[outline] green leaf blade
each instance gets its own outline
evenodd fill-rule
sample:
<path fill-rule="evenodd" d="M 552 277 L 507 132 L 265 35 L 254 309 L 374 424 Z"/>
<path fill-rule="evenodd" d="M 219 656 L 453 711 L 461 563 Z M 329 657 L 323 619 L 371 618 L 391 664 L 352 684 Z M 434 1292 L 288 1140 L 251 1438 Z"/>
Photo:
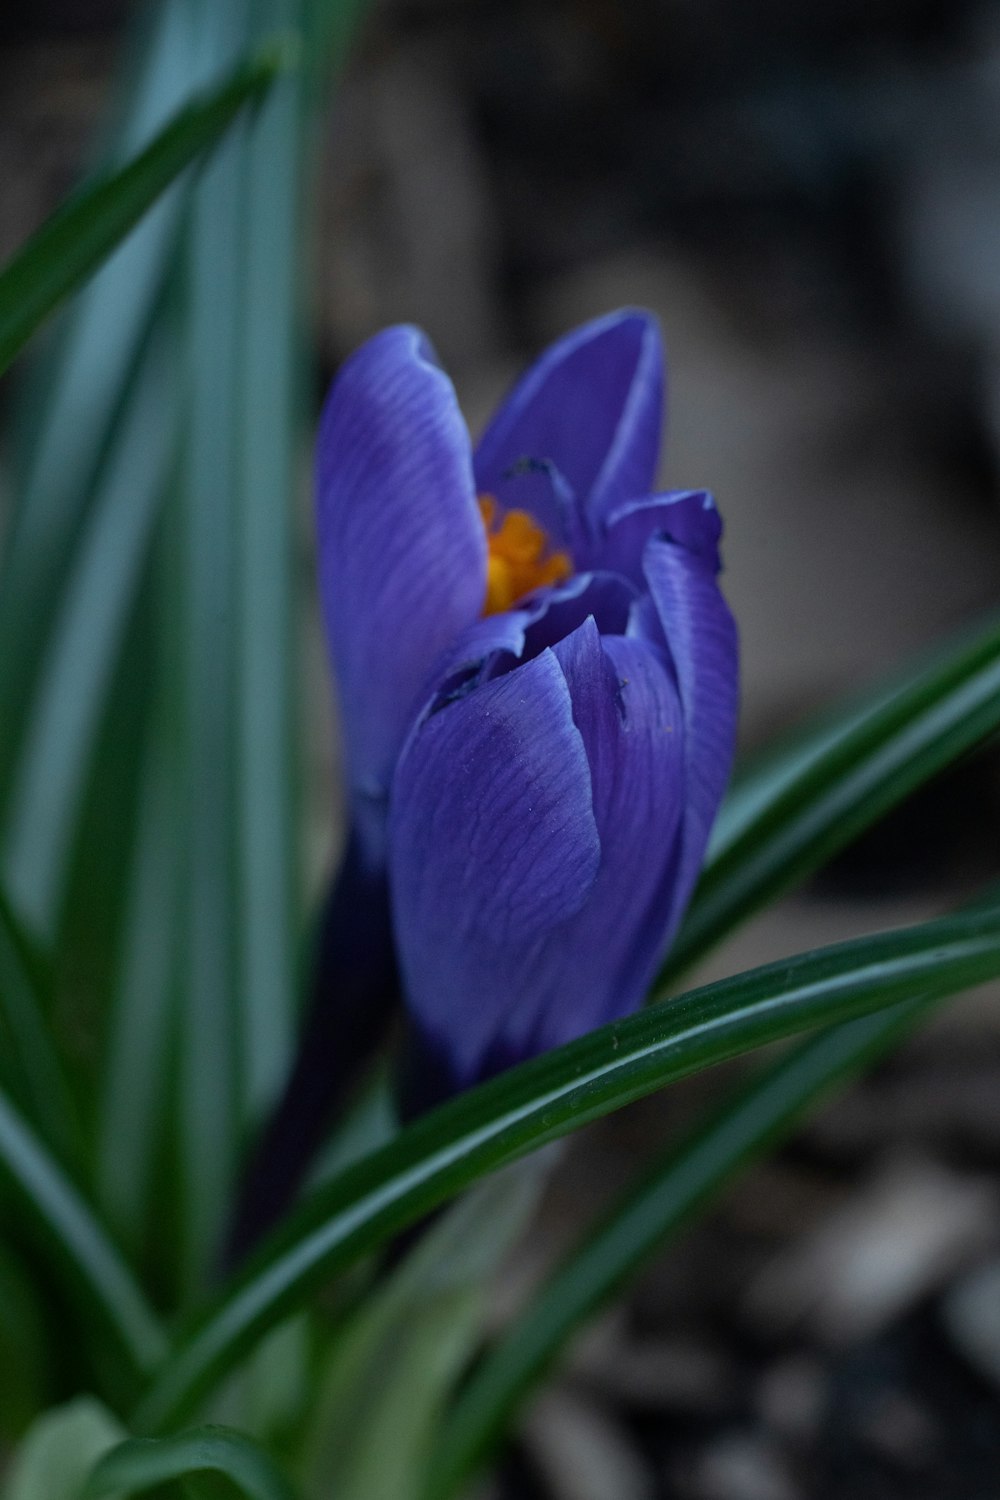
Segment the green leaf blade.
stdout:
<path fill-rule="evenodd" d="M 171 1008 L 179 895 L 176 773 L 162 703 L 151 724 L 133 853 L 121 956 L 104 1054 L 105 1064 L 101 1088 L 97 1188 L 106 1215 L 127 1248 L 135 1253 L 145 1242 L 149 1214 L 156 1197 L 156 1159 L 161 1150 L 171 1047 Z"/>
<path fill-rule="evenodd" d="M 157 342 L 146 354 L 111 447 L 103 479 L 84 525 L 39 669 L 10 788 L 3 847 L 3 864 L 10 893 L 33 930 L 51 941 L 56 929 L 88 771 L 164 493 L 176 415 L 170 399 L 170 370 L 165 349 Z"/>
<path fill-rule="evenodd" d="M 149 1431 L 173 1421 L 265 1331 L 298 1306 L 323 1280 L 488 1172 L 682 1076 L 801 1030 L 856 1018 L 914 996 L 953 993 L 1000 974 L 1000 916 L 994 911 L 950 918 L 825 949 L 707 986 L 648 1009 L 520 1066 L 450 1102 L 318 1191 L 262 1250 L 237 1283 L 176 1350 L 140 1405 L 136 1422 Z"/>
<path fill-rule="evenodd" d="M 162 1358 L 165 1346 L 164 1331 L 127 1265 L 86 1202 L 11 1102 L 0 1092 L 0 1174 L 9 1183 L 55 1265 L 62 1270 L 70 1300 L 108 1335 L 133 1382 L 150 1374 Z"/>
<path fill-rule="evenodd" d="M 4 1053 L 4 1073 L 15 1099 L 27 1110 L 43 1140 L 63 1163 L 78 1165 L 80 1133 L 71 1091 L 60 1056 L 54 1046 L 46 1015 L 47 1007 L 38 976 L 39 966 L 28 945 L 4 891 L 0 890 L 0 1032 Z"/>
<path fill-rule="evenodd" d="M 235 978 L 238 937 L 236 792 L 233 765 L 236 746 L 235 655 L 235 539 L 238 524 L 237 447 L 242 265 L 240 187 L 245 157 L 243 133 L 230 137 L 216 154 L 195 189 L 185 252 L 189 289 L 183 329 L 187 378 L 179 510 L 180 551 L 176 601 L 182 801 L 182 871 L 178 1109 L 178 1138 L 182 1220 L 181 1265 L 188 1296 L 201 1286 L 216 1255 L 239 1144 L 240 1046 Z M 213 57 L 230 44 L 227 7 L 219 7 L 205 36 Z"/>
<path fill-rule="evenodd" d="M 93 272 L 177 177 L 222 136 L 241 109 L 263 96 L 284 63 L 280 53 L 270 49 L 234 72 L 224 85 L 183 109 L 159 136 L 130 163 L 83 189 L 43 225 L 0 272 L 0 371 L 4 370 L 55 307 Z"/>
<path fill-rule="evenodd" d="M 723 810 L 692 905 L 660 975 L 659 984 L 670 984 L 732 928 L 811 873 L 915 789 L 1000 728 L 1000 620 L 993 618 L 862 705 L 796 740 L 787 752 L 769 757 L 764 767 L 738 781 Z"/>
<path fill-rule="evenodd" d="M 96 1462 L 125 1436 L 120 1424 L 106 1407 L 90 1397 L 78 1397 L 67 1404 L 48 1410 L 36 1419 L 16 1451 L 12 1467 L 3 1490 L 3 1500 L 79 1500 L 80 1489 Z"/>
<path fill-rule="evenodd" d="M 805 1041 L 726 1103 L 693 1138 L 680 1143 L 613 1207 L 583 1244 L 558 1267 L 476 1370 L 442 1428 L 420 1500 L 448 1500 L 491 1451 L 518 1410 L 574 1333 L 616 1294 L 644 1263 L 727 1185 L 741 1168 L 781 1140 L 822 1095 L 890 1049 L 927 1009 L 927 1002 L 916 999 L 829 1030 Z"/>
<path fill-rule="evenodd" d="M 239 918 L 237 964 L 242 1054 L 240 1071 L 243 1121 L 255 1126 L 285 1078 L 293 1044 L 296 1013 L 296 953 L 299 923 L 296 797 L 298 770 L 294 737 L 296 668 L 293 649 L 294 514 L 302 417 L 302 346 L 298 300 L 303 229 L 302 190 L 308 138 L 300 73 L 280 78 L 257 114 L 247 142 L 241 209 L 246 261 L 241 310 L 236 481 L 239 498 L 238 537 L 234 560 L 236 689 Z M 294 26 L 300 22 L 301 0 L 257 0 L 253 16 L 258 27 Z"/>
<path fill-rule="evenodd" d="M 0 806 L 4 806 L 24 736 L 13 728 L 27 724 L 36 675 L 48 637 L 52 603 L 71 567 L 80 530 L 102 484 L 106 458 L 153 323 L 160 319 L 170 262 L 185 200 L 183 179 L 167 191 L 75 297 L 53 344 L 29 372 L 19 437 L 24 450 L 14 485 L 14 505 L 0 569 L 0 721 L 8 727 L 0 743 Z M 145 36 L 124 109 L 118 146 L 108 154 L 115 165 L 137 153 L 157 135 L 191 95 L 196 16 L 186 0 L 164 0 Z"/>
<path fill-rule="evenodd" d="M 234 1430 L 217 1426 L 206 1426 L 165 1439 L 128 1439 L 101 1457 L 84 1486 L 79 1500 L 122 1500 L 173 1480 L 201 1474 L 216 1474 L 229 1481 L 246 1500 L 294 1500 L 292 1488 L 269 1456 L 246 1436 Z"/>
<path fill-rule="evenodd" d="M 434 1435 L 453 1388 L 481 1340 L 491 1280 L 535 1213 L 552 1162 L 544 1155 L 511 1167 L 477 1186 L 432 1223 L 399 1265 L 379 1279 L 335 1342 L 313 1404 L 303 1469 L 309 1493 L 347 1493 L 355 1500 L 414 1500 L 414 1477 L 423 1472 Z"/>

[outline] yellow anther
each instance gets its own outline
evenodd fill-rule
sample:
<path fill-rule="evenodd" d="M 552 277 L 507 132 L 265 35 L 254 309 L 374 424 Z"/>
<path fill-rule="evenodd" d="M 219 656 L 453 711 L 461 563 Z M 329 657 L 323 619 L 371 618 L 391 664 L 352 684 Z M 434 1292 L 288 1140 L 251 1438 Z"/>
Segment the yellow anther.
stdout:
<path fill-rule="evenodd" d="M 486 600 L 483 613 L 487 615 L 507 610 L 519 599 L 541 587 L 556 584 L 572 575 L 572 562 L 567 552 L 552 550 L 546 533 L 526 511 L 518 509 L 502 512 L 493 496 L 483 495 L 478 500 L 488 543 Z"/>

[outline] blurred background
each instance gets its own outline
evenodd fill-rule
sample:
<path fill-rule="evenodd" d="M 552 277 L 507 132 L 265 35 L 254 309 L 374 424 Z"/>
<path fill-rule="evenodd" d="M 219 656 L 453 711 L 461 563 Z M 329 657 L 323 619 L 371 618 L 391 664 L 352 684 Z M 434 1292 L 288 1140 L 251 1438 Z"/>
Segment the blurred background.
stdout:
<path fill-rule="evenodd" d="M 570 325 L 624 303 L 648 306 L 662 319 L 671 366 L 665 484 L 713 489 L 726 522 L 726 591 L 742 628 L 746 749 L 877 676 L 998 603 L 1000 566 L 1000 5 L 949 0 L 849 0 L 806 8 L 783 0 L 386 0 L 367 15 L 324 128 L 305 294 L 315 409 L 337 364 L 369 332 L 401 318 L 422 324 L 438 347 L 475 429 L 525 361 Z M 833 1105 L 652 1268 L 630 1298 L 577 1348 L 566 1371 L 527 1418 L 495 1491 L 531 1500 L 997 1500 L 1000 1474 L 1000 996 L 983 992 L 951 1006 L 889 1065 Z M 989 746 L 938 781 L 712 959 L 711 975 L 941 910 L 1000 873 L 1000 758 Z M 106 114 L 129 7 L 114 0 L 8 0 L 0 14 L 0 254 L 6 257 L 76 181 Z M 585 1133 L 568 1157 L 528 1248 L 509 1268 L 496 1307 L 502 1318 L 626 1173 L 687 1121 L 727 1080 L 720 1074 L 674 1090 Z M 313 588 L 306 452 L 298 546 L 308 879 L 318 889 L 336 848 L 335 746 Z"/>

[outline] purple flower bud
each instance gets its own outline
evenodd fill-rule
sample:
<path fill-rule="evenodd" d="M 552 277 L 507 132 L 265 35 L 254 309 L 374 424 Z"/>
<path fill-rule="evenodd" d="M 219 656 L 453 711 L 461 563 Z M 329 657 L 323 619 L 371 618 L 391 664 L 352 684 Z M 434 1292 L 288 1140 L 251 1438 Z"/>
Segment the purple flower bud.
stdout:
<path fill-rule="evenodd" d="M 410 328 L 389 329 L 361 348 L 346 365 L 326 405 L 319 450 L 320 578 L 330 647 L 340 691 L 352 814 L 365 859 L 388 870 L 396 946 L 413 1033 L 410 1103 L 419 1106 L 638 1007 L 692 893 L 731 766 L 737 707 L 737 632 L 717 584 L 720 517 L 705 492 L 651 493 L 658 455 L 664 386 L 659 331 L 649 315 L 627 310 L 586 325 L 552 346 L 522 378 L 489 425 L 474 456 L 451 387 L 422 336 Z"/>

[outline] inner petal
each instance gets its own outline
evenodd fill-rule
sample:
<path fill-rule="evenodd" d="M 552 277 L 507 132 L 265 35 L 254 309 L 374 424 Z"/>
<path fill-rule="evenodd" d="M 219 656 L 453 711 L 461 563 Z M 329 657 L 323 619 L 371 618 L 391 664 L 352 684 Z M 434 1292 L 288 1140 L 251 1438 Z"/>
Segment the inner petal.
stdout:
<path fill-rule="evenodd" d="M 553 590 L 527 624 L 523 657 L 529 659 L 562 640 L 578 628 L 589 617 L 593 617 L 600 635 L 623 635 L 627 632 L 630 613 L 637 597 L 636 588 L 620 575 L 601 572 L 589 574 L 577 574 L 568 584 Z"/>

